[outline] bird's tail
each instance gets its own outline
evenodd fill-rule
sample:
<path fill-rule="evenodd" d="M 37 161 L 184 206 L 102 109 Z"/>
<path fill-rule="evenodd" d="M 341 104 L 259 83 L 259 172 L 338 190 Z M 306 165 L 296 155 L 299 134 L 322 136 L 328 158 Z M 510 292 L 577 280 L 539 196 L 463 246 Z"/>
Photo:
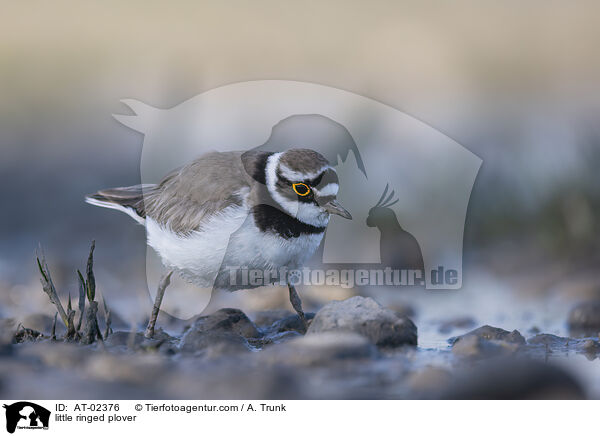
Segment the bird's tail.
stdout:
<path fill-rule="evenodd" d="M 90 194 L 85 197 L 85 201 L 90 204 L 97 206 L 118 210 L 127 214 L 139 223 L 144 225 L 146 216 L 143 196 L 145 191 L 153 189 L 156 185 L 148 184 L 143 185 L 138 185 L 101 190 L 93 194 Z"/>

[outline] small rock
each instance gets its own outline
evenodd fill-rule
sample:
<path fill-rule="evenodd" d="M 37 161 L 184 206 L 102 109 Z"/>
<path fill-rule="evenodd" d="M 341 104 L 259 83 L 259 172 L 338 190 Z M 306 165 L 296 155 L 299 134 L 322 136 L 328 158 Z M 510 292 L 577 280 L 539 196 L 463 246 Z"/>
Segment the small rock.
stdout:
<path fill-rule="evenodd" d="M 366 337 L 352 332 L 336 331 L 331 331 L 302 336 L 291 340 L 282 345 L 261 352 L 261 359 L 269 363 L 282 363 L 290 365 L 309 366 L 323 364 L 328 365 L 338 360 L 369 359 L 377 356 L 377 350 Z"/>
<path fill-rule="evenodd" d="M 456 341 L 453 345 L 452 350 L 453 354 L 463 357 L 476 359 L 514 353 L 519 349 L 519 345 L 514 343 L 498 340 L 488 340 L 478 336 L 473 335 L 471 336 L 467 336 Z"/>
<path fill-rule="evenodd" d="M 586 340 L 582 342 L 579 348 L 581 352 L 591 357 L 595 357 L 600 351 L 600 345 L 597 341 L 589 339 Z"/>
<path fill-rule="evenodd" d="M 248 352 L 251 348 L 247 340 L 243 337 L 237 334 L 227 332 L 211 331 L 201 331 L 190 328 L 184 335 L 181 341 L 181 351 L 184 353 L 190 353 L 210 359 L 217 358 L 223 356 Z"/>
<path fill-rule="evenodd" d="M 210 315 L 198 318 L 189 329 L 198 332 L 220 332 L 237 334 L 245 338 L 259 338 L 263 335 L 259 331 L 254 323 L 239 309 L 225 308 L 218 311 Z"/>
<path fill-rule="evenodd" d="M 384 308 L 373 299 L 358 296 L 342 301 L 332 301 L 317 312 L 308 330 L 307 335 L 331 331 L 348 331 L 357 333 L 366 337 L 374 344 L 381 347 L 396 347 L 404 345 L 417 345 L 417 328 L 410 319 L 399 317 L 394 311 Z"/>
<path fill-rule="evenodd" d="M 597 336 L 600 331 L 600 300 L 594 300 L 592 301 L 584 302 L 577 305 L 570 311 L 568 318 L 568 325 L 571 336 L 582 337 L 593 336 Z"/>
<path fill-rule="evenodd" d="M 452 343 L 452 351 L 455 355 L 475 359 L 514 353 L 523 345 L 525 344 L 525 340 L 517 330 L 511 332 L 498 328 L 486 325 L 460 336 L 450 339 L 449 342 Z"/>
<path fill-rule="evenodd" d="M 523 336 L 516 329 L 511 332 L 499 328 L 485 325 L 463 335 L 449 339 L 449 343 L 453 344 L 460 340 L 471 336 L 475 336 L 482 339 L 489 340 L 503 341 L 520 345 L 524 345 L 526 342 Z"/>
<path fill-rule="evenodd" d="M 183 353 L 189 353 L 211 359 L 229 355 L 248 352 L 251 348 L 249 340 L 255 342 L 263 336 L 252 321 L 239 309 L 221 309 L 213 314 L 199 318 L 185 331 L 181 341 L 180 348 Z"/>

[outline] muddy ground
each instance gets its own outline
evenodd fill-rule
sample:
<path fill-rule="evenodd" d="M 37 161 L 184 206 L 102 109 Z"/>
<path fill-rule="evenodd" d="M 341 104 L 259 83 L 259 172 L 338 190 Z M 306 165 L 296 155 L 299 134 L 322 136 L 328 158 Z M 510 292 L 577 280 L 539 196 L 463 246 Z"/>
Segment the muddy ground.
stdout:
<path fill-rule="evenodd" d="M 158 319 L 159 329 L 152 340 L 143 338 L 144 323 L 127 324 L 115 309 L 111 309 L 111 327 L 107 334 L 102 303 L 98 312 L 98 327 L 104 340 L 85 345 L 77 338 L 65 339 L 67 332 L 59 317 L 52 338 L 53 308 L 41 289 L 18 287 L 20 299 L 8 291 L 3 294 L 0 359 L 0 396 L 6 398 L 113 399 L 160 398 L 183 399 L 262 398 L 266 399 L 409 398 L 600 398 L 599 340 L 600 322 L 600 290 L 597 273 L 592 269 L 578 275 L 566 274 L 548 281 L 546 266 L 536 275 L 530 265 L 522 276 L 516 269 L 505 275 L 506 262 L 500 270 L 469 268 L 463 290 L 434 293 L 422 290 L 362 289 L 326 289 L 300 291 L 310 312 L 308 332 L 304 330 L 296 314 L 288 310 L 284 290 L 276 288 L 239 293 L 240 308 L 227 308 L 184 322 L 171 322 L 167 316 Z M 43 312 L 13 316 L 25 295 L 30 295 L 32 307 L 44 307 Z"/>

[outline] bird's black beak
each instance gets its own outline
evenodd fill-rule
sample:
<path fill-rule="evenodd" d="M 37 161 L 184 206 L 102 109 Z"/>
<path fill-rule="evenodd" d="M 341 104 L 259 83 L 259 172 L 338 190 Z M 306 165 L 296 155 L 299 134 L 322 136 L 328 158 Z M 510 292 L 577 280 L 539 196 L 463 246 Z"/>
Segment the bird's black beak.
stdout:
<path fill-rule="evenodd" d="M 341 206 L 337 200 L 332 200 L 323 205 L 324 209 L 331 214 L 335 214 L 347 219 L 352 219 L 351 215 L 346 209 Z"/>

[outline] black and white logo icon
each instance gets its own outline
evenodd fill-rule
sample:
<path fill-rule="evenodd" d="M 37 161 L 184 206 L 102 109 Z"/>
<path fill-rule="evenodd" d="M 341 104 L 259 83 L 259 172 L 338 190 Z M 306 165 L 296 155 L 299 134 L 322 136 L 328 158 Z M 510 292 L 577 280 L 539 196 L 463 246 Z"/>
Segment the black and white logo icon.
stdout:
<path fill-rule="evenodd" d="M 50 416 L 51 412 L 43 407 L 31 402 L 22 401 L 8 405 L 4 405 L 6 417 L 6 430 L 10 433 L 14 433 L 16 429 L 48 429 Z"/>

